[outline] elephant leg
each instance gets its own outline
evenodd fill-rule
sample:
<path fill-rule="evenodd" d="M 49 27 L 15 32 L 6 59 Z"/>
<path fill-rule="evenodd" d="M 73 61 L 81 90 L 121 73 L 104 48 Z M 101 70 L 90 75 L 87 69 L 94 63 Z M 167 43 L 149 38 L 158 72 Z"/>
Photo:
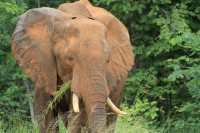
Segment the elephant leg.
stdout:
<path fill-rule="evenodd" d="M 35 89 L 34 102 L 34 108 L 36 116 L 36 120 L 37 118 L 40 133 L 58 133 L 59 127 L 58 129 L 57 116 L 57 111 L 53 110 L 49 110 L 46 112 L 48 102 L 52 99 L 52 96 L 46 93 L 43 89 L 37 88 Z"/>
<path fill-rule="evenodd" d="M 87 124 L 87 115 L 85 109 L 83 105 L 83 101 L 82 103 L 81 101 L 79 105 L 80 111 L 79 113 L 74 113 L 71 109 L 71 111 L 68 116 L 68 126 L 67 133 L 87 133 L 87 128 L 85 128 Z"/>
<path fill-rule="evenodd" d="M 110 133 L 114 133 L 116 122 L 117 116 L 118 115 L 114 113 L 110 108 L 111 107 L 106 106 L 108 107 L 106 107 L 108 115 L 107 116 L 107 124 L 106 122 L 108 132 Z M 120 104 L 120 100 L 119 96 L 120 98 L 119 94 L 113 93 L 111 93 L 110 96 L 109 96 L 113 103 L 114 103 L 118 108 Z"/>
<path fill-rule="evenodd" d="M 108 115 L 107 118 L 107 124 L 106 122 L 107 126 L 107 129 L 109 133 L 114 133 L 115 127 L 116 126 L 117 114 L 113 112 L 110 108 L 111 107 L 106 106 L 108 107 L 106 107 Z M 116 90 L 118 91 L 113 91 L 111 92 L 109 98 L 110 96 L 111 101 L 119 108 L 120 105 L 123 92 L 123 87 L 125 83 L 125 81 L 123 81 Z"/>

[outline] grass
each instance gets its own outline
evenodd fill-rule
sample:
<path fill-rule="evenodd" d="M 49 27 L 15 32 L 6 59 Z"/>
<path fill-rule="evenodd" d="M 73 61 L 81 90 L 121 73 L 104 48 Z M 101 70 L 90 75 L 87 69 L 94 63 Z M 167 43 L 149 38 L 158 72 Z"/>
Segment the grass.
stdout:
<path fill-rule="evenodd" d="M 20 121 L 15 121 L 14 124 L 8 123 L 2 123 L 0 120 L 0 133 L 39 133 L 37 124 L 34 124 L 34 125 L 30 122 L 29 121 L 25 121 L 19 120 Z M 129 122 L 124 122 L 124 118 L 120 117 L 118 117 L 118 118 L 115 129 L 115 133 L 156 133 L 156 131 L 151 129 L 147 129 L 142 126 L 142 123 L 143 121 L 139 119 L 136 119 L 133 124 L 127 123 Z M 61 120 L 59 118 L 59 132 L 62 133 L 66 133 L 66 130 Z M 107 133 L 109 133 L 110 129 L 111 131 L 113 127 L 112 125 L 108 130 Z M 10 128 L 5 128 L 5 127 L 9 127 Z"/>
<path fill-rule="evenodd" d="M 59 91 L 56 91 L 56 92 L 53 98 L 48 104 L 46 112 L 50 109 L 52 110 L 60 100 L 66 93 L 70 88 L 71 86 L 71 80 L 65 83 L 60 87 Z"/>
<path fill-rule="evenodd" d="M 37 126 L 37 124 L 33 125 L 29 122 L 28 121 L 24 121 L 24 122 L 21 120 L 17 121 L 16 119 L 15 122 L 3 123 L 4 122 L 0 121 L 0 133 L 35 133 L 39 132 Z"/>
<path fill-rule="evenodd" d="M 165 121 L 167 122 L 161 126 L 163 127 L 158 128 L 154 126 L 148 126 L 149 121 L 148 121 L 144 118 L 141 116 L 136 116 L 132 111 L 137 109 L 128 107 L 124 104 L 123 103 L 122 107 L 125 112 L 129 112 L 127 116 L 121 116 L 119 115 L 117 120 L 116 125 L 111 126 L 107 129 L 107 133 L 109 133 L 114 129 L 115 129 L 115 133 L 196 133 L 199 131 L 199 127 L 200 127 L 198 119 L 194 121 L 186 121 L 180 120 L 175 122 L 174 123 L 172 119 L 168 119 L 171 121 Z M 33 124 L 29 121 L 23 121 L 18 115 L 19 119 L 15 118 L 16 117 L 11 118 L 5 122 L 5 121 L 0 120 L 0 133 L 39 133 L 38 127 L 37 123 Z M 45 111 L 46 113 L 49 109 L 53 109 L 64 94 L 69 90 L 71 85 L 71 81 L 68 82 L 63 84 L 54 96 L 54 98 L 48 104 L 47 110 Z M 66 133 L 66 129 L 63 124 L 60 118 L 58 122 L 59 124 L 59 132 L 62 133 Z"/>
<path fill-rule="evenodd" d="M 110 127 L 107 131 L 107 133 L 108 133 L 115 128 L 115 131 L 117 133 L 151 133 L 150 129 L 148 129 L 144 128 L 141 119 L 135 119 L 135 121 L 130 124 L 126 119 L 128 119 L 132 116 L 124 116 L 126 117 L 119 116 L 115 127 L 114 126 L 110 126 Z M 0 120 L 0 133 L 39 133 L 38 126 L 37 124 L 32 124 L 32 123 L 28 121 L 18 120 L 13 120 L 11 119 L 12 122 L 4 123 Z M 45 111 L 46 113 L 49 109 L 53 109 L 57 103 L 65 93 L 67 91 L 68 91 L 71 85 L 71 81 L 65 83 L 60 87 L 59 91 L 57 91 L 52 100 L 48 104 L 47 110 Z M 59 132 L 62 133 L 66 133 L 66 129 L 63 124 L 61 120 L 59 118 Z M 46 114 L 45 112 L 44 116 Z"/>
<path fill-rule="evenodd" d="M 38 125 L 35 123 L 36 124 L 32 124 L 32 123 L 28 121 L 24 121 L 20 120 L 20 121 L 17 122 L 19 123 L 10 124 L 8 123 L 4 124 L 6 123 L 1 123 L 1 120 L 0 123 L 0 133 L 39 133 Z M 59 129 L 60 133 L 66 133 L 66 129 L 60 119 L 59 122 Z M 10 128 L 5 128 L 5 127 L 9 127 Z"/>
<path fill-rule="evenodd" d="M 148 126 L 152 124 L 148 125 L 149 121 L 148 121 L 142 116 L 134 115 L 133 110 L 136 110 L 136 107 L 132 108 L 128 107 L 124 104 L 122 104 L 122 107 L 125 112 L 129 112 L 127 116 L 120 116 L 119 114 L 117 121 L 116 126 L 110 126 L 110 127 L 107 131 L 107 133 L 110 133 L 111 130 L 115 129 L 115 133 L 200 133 L 199 131 L 200 127 L 200 120 L 199 118 L 188 120 L 181 120 L 176 121 L 170 118 L 160 127 L 158 128 L 154 126 Z M 37 124 L 33 124 L 29 121 L 25 121 L 21 120 L 22 118 L 16 114 L 19 118 L 19 119 L 16 118 L 11 116 L 10 120 L 5 121 L 1 120 L 0 121 L 0 133 L 39 133 L 38 126 Z M 68 91 L 71 85 L 71 81 L 69 81 L 61 86 L 59 92 L 58 90 L 54 97 L 48 104 L 48 107 L 46 111 L 47 112 L 49 108 L 50 109 L 54 108 L 56 104 L 65 93 L 67 91 Z M 59 132 L 62 133 L 66 133 L 66 129 L 63 124 L 60 118 L 58 122 L 59 124 Z"/>
<path fill-rule="evenodd" d="M 177 127 L 172 127 L 169 125 L 165 125 L 165 127 L 162 127 L 164 126 L 158 128 L 154 127 L 144 128 L 143 126 L 144 122 L 142 118 L 136 118 L 132 124 L 125 122 L 124 121 L 121 117 L 118 117 L 117 123 L 115 129 L 115 133 L 200 133 L 199 131 L 199 127 L 198 125 L 195 129 L 191 129 L 195 127 L 192 127 L 189 129 L 185 130 L 183 128 L 179 130 L 175 130 L 176 128 Z M 24 121 L 20 120 L 19 121 L 15 121 L 15 123 L 2 123 L 4 122 L 0 121 L 0 133 L 39 133 L 37 124 L 32 125 L 32 123 L 28 121 Z M 59 120 L 59 133 L 66 133 L 66 130 L 61 120 Z M 107 133 L 110 133 L 110 129 L 111 131 L 113 127 L 111 126 L 112 127 L 108 129 Z M 169 126 L 171 127 L 168 127 Z"/>

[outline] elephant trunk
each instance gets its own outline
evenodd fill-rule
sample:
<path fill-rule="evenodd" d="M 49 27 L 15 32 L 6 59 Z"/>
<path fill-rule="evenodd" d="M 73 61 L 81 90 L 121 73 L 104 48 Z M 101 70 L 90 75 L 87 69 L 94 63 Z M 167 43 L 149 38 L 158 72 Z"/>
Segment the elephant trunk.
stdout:
<path fill-rule="evenodd" d="M 88 117 L 88 123 L 91 133 L 101 133 L 105 132 L 104 129 L 105 131 L 106 123 L 106 112 L 105 101 L 97 100 L 96 102 L 95 100 L 90 102 L 88 100 L 85 104 L 86 106 L 86 110 Z M 101 97 L 101 99 L 105 99 L 105 97 L 101 95 L 95 94 L 94 97 Z"/>
<path fill-rule="evenodd" d="M 106 100 L 107 96 L 106 91 L 107 84 L 106 83 L 105 77 L 101 76 L 91 76 L 89 79 L 89 88 L 87 88 L 87 94 L 83 94 L 83 99 L 86 109 L 86 110 L 88 117 L 88 123 L 91 133 L 101 133 L 105 132 L 106 122 Z"/>
<path fill-rule="evenodd" d="M 73 102 L 73 104 L 72 102 L 74 112 L 76 113 L 80 112 L 78 102 L 79 104 L 79 98 L 81 97 L 84 103 L 88 118 L 88 124 L 91 131 L 91 133 L 101 133 L 105 132 L 106 124 L 106 103 L 117 113 L 122 114 L 126 114 L 125 112 L 121 111 L 113 104 L 108 96 L 109 95 L 107 83 L 106 78 L 105 71 L 100 64 L 101 63 L 87 63 L 90 64 L 95 64 L 95 66 L 87 66 L 88 70 L 81 73 L 81 71 L 77 71 L 80 69 L 75 69 L 73 75 L 72 85 L 73 99 L 72 97 Z M 83 74 L 85 77 L 81 79 L 80 77 L 82 76 Z M 79 75 L 81 75 L 80 76 L 76 76 Z"/>

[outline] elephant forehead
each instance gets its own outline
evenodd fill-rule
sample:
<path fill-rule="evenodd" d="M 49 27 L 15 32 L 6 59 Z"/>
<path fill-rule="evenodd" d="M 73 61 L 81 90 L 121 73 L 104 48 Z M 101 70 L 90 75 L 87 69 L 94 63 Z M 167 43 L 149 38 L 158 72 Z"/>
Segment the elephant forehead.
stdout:
<path fill-rule="evenodd" d="M 80 43 L 79 48 L 79 52 L 81 57 L 88 59 L 102 59 L 104 60 L 105 58 L 105 54 L 103 41 L 99 42 L 97 42 L 92 39 L 88 40 L 87 40 L 82 43 Z"/>

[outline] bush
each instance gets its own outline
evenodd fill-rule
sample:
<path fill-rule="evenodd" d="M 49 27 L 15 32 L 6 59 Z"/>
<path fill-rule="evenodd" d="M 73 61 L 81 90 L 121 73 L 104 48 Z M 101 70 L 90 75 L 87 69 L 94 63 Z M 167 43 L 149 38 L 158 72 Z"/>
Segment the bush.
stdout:
<path fill-rule="evenodd" d="M 1 105 L 0 112 L 0 121 L 1 123 L 6 121 L 6 122 L 14 120 L 14 121 L 20 117 L 21 119 L 26 118 L 28 108 L 27 103 L 29 99 L 29 95 L 24 94 L 26 93 L 24 86 L 23 88 L 23 81 L 28 78 L 27 77 L 22 70 L 22 69 L 17 66 L 15 61 L 11 54 L 11 51 L 9 43 L 8 43 L 10 39 L 16 23 L 17 17 L 24 12 L 27 7 L 25 5 L 21 6 L 21 7 L 15 4 L 15 2 L 10 3 L 8 2 L 0 2 L 0 10 L 1 14 L 0 21 L 0 61 L 0 92 L 0 107 Z"/>
<path fill-rule="evenodd" d="M 199 102 L 200 98 L 199 94 L 200 90 L 200 29 L 199 25 L 200 15 L 199 16 L 200 8 L 199 1 L 195 0 L 181 1 L 166 0 L 162 1 L 155 0 L 151 1 L 144 1 L 136 0 L 132 1 L 102 0 L 94 0 L 95 4 L 105 7 L 123 21 L 128 28 L 131 38 L 132 43 L 134 46 L 134 51 L 136 59 L 135 64 L 136 62 L 135 69 L 130 73 L 125 92 L 124 97 L 129 105 L 133 105 L 134 101 L 144 101 L 145 99 L 150 103 L 157 103 L 152 107 L 159 108 L 159 110 L 155 112 L 158 116 L 153 123 L 158 126 L 167 125 L 173 130 L 175 131 L 179 130 L 183 132 L 187 132 L 186 127 L 179 124 L 185 122 L 185 125 L 189 120 L 191 125 L 200 125 L 199 121 L 200 115 L 200 109 Z M 146 107 L 145 103 L 141 102 L 142 107 L 138 110 L 142 111 Z M 144 116 L 144 113 L 138 113 L 137 116 Z M 166 121 L 170 120 L 171 125 Z"/>

